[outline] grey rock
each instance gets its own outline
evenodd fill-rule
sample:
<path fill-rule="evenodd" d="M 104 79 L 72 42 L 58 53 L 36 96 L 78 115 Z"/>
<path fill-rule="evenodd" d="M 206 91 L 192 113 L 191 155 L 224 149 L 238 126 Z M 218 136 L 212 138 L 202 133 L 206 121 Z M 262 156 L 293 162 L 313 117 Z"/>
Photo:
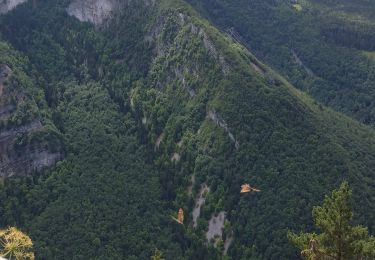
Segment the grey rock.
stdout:
<path fill-rule="evenodd" d="M 0 0 L 0 14 L 3 14 L 7 13 L 12 10 L 19 5 L 27 1 L 28 0 Z"/>

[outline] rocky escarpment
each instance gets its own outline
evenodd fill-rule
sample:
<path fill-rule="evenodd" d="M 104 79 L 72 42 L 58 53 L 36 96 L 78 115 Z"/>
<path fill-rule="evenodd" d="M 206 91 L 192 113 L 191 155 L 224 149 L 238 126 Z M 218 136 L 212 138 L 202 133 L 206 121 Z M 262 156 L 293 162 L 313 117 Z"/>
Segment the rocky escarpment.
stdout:
<path fill-rule="evenodd" d="M 24 93 L 17 85 L 17 80 L 12 80 L 13 71 L 8 66 L 4 64 L 0 66 L 0 177 L 8 177 L 16 175 L 26 175 L 35 171 L 39 171 L 47 167 L 53 166 L 62 156 L 60 152 L 59 142 L 55 142 L 55 147 L 49 143 L 57 138 L 44 128 L 38 114 L 38 110 L 33 100 Z"/>
<path fill-rule="evenodd" d="M 42 143 L 28 143 L 24 145 L 20 144 L 24 139 L 29 140 L 36 134 L 43 134 L 43 127 L 40 121 L 36 120 L 28 124 L 19 127 L 13 128 L 0 134 L 0 177 L 10 177 L 16 175 L 27 175 L 33 172 L 37 172 L 49 167 L 53 166 L 56 162 L 62 158 L 62 156 L 59 151 L 52 152 L 49 147 Z"/>
<path fill-rule="evenodd" d="M 71 16 L 75 17 L 79 20 L 83 22 L 88 22 L 92 23 L 96 25 L 100 25 L 112 18 L 115 12 L 120 9 L 124 6 L 131 2 L 131 0 L 122 0 L 124 1 L 118 0 L 75 0 L 70 3 L 67 9 L 67 13 Z M 154 0 L 141 0 L 147 5 L 154 4 Z"/>
<path fill-rule="evenodd" d="M 83 22 L 89 22 L 94 24 L 99 25 L 110 18 L 114 10 L 116 10 L 119 5 L 119 0 L 76 0 L 71 3 L 67 9 L 68 14 L 75 17 L 79 20 Z"/>
<path fill-rule="evenodd" d="M 8 12 L 15 8 L 17 6 L 27 1 L 28 0 L 0 0 L 0 14 L 3 14 Z"/>
<path fill-rule="evenodd" d="M 234 143 L 236 150 L 238 150 L 240 145 L 239 144 L 238 139 L 237 141 L 234 135 L 230 130 L 227 124 L 224 120 L 216 111 L 212 110 L 213 111 L 208 111 L 207 118 L 213 121 L 217 125 L 223 129 L 228 135 L 228 136 L 233 143 Z"/>

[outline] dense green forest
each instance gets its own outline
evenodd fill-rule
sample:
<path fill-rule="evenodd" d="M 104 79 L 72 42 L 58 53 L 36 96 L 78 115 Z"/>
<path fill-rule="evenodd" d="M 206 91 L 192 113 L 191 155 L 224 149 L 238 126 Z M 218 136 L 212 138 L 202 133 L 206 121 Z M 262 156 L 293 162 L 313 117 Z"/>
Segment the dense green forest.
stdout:
<path fill-rule="evenodd" d="M 24 177 L 5 178 L 0 185 L 0 226 L 18 226 L 27 232 L 34 242 L 36 259 L 148 259 L 160 251 L 164 259 L 299 259 L 299 251 L 288 240 L 287 231 L 315 230 L 310 213 L 313 206 L 321 203 L 325 195 L 345 179 L 353 187 L 354 222 L 368 226 L 370 235 L 375 232 L 375 178 L 375 136 L 371 90 L 372 63 L 368 57 L 372 47 L 369 39 L 366 46 L 367 56 L 352 49 L 367 43 L 338 48 L 333 35 L 322 48 L 319 40 L 313 45 L 306 45 L 311 40 L 301 36 L 295 51 L 306 63 L 309 57 L 321 60 L 321 65 L 308 63 L 315 76 L 306 75 L 291 61 L 289 50 L 275 38 L 284 33 L 273 34 L 269 23 L 272 16 L 285 19 L 305 30 L 303 35 L 310 35 L 308 21 L 307 1 L 302 3 L 302 15 L 287 3 L 251 1 L 252 5 L 268 13 L 251 13 L 249 8 L 229 8 L 227 1 L 203 1 L 197 10 L 183 0 L 139 1 L 123 1 L 105 22 L 99 25 L 81 21 L 67 14 L 68 0 L 38 0 L 28 2 L 0 17 L 0 64 L 5 64 L 23 78 L 17 84 L 30 98 L 34 113 L 24 117 L 39 117 L 47 133 L 40 142 L 59 151 L 64 158 L 50 169 Z M 262 16 L 265 20 L 262 25 L 243 26 L 258 31 L 256 38 L 237 29 L 245 39 L 242 43 L 223 31 L 226 26 L 235 27 L 246 16 L 248 24 Z M 206 239 L 212 217 L 225 212 L 224 233 L 215 243 Z M 204 185 L 209 188 L 196 225 L 192 213 Z M 255 194 L 240 194 L 240 187 L 244 182 L 254 185 L 262 191 Z M 343 66 L 349 66 L 355 57 L 365 67 L 351 66 L 353 72 L 341 67 L 335 71 L 332 62 L 342 62 Z M 185 211 L 184 226 L 172 221 L 180 207 Z M 311 8 L 330 7 L 317 1 L 311 3 Z M 198 11 L 222 27 L 217 28 L 201 16 Z M 281 75 L 257 59 L 254 54 L 279 71 Z M 325 57 L 312 55 L 316 45 L 323 49 L 316 53 Z M 330 35 L 335 29 L 326 28 L 325 34 Z M 365 96 L 368 104 L 353 93 Z M 9 80 L 6 85 L 11 89 L 15 83 Z M 253 39 L 246 47 L 246 37 Z M 324 104 L 347 114 L 340 114 Z M 241 1 L 233 1 L 229 3 L 241 5 Z M 318 67 L 328 75 L 320 75 Z M 332 48 L 339 52 L 331 55 Z M 310 93 L 317 101 L 302 91 Z"/>
<path fill-rule="evenodd" d="M 375 48 L 374 44 L 375 26 L 375 4 L 371 1 L 333 0 L 306 0 L 286 1 L 264 0 L 188 0 L 208 18 L 214 22 L 223 31 L 242 43 L 262 60 L 280 72 L 292 83 L 297 87 L 309 93 L 320 102 L 353 117 L 366 124 L 374 125 L 375 119 L 375 94 L 374 90 L 375 62 L 373 55 Z"/>

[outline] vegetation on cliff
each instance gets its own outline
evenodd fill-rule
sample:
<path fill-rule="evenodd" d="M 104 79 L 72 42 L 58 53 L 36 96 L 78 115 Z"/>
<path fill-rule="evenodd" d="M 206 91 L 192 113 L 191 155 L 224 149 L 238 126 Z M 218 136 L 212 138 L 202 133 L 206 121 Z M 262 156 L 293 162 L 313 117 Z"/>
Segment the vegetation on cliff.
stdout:
<path fill-rule="evenodd" d="M 164 0 L 157 2 L 130 1 L 126 6 L 114 13 L 112 19 L 99 27 L 80 22 L 66 14 L 67 1 L 37 1 L 37 8 L 31 8 L 32 3 L 28 3 L 1 17 L 1 41 L 10 45 L 13 52 L 27 60 L 22 70 L 33 81 L 45 105 L 46 116 L 64 143 L 65 159 L 44 174 L 21 178 L 6 178 L 0 189 L 0 225 L 17 225 L 26 230 L 33 239 L 37 259 L 148 259 L 160 250 L 164 259 L 295 259 L 300 253 L 287 241 L 287 230 L 311 230 L 313 224 L 308 212 L 323 199 L 323 195 L 346 179 L 354 190 L 356 216 L 354 221 L 368 226 L 371 234 L 375 229 L 375 205 L 371 202 L 375 197 L 373 171 L 375 167 L 375 130 L 332 110 L 315 101 L 261 62 L 243 46 L 213 26 L 184 1 Z M 209 223 L 218 213 L 225 216 L 223 234 L 212 243 L 206 239 Z M 195 228 L 192 213 L 201 190 L 207 190 Z M 250 183 L 262 191 L 255 194 L 240 194 L 242 183 Z M 185 212 L 184 227 L 172 220 L 180 207 Z"/>

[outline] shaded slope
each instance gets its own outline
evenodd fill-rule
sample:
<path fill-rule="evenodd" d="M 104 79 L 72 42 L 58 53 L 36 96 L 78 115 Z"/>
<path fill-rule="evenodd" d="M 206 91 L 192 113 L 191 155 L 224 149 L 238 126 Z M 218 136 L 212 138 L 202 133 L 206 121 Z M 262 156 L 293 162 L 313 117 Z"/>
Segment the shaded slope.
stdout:
<path fill-rule="evenodd" d="M 63 157 L 63 153 L 61 136 L 51 121 L 51 116 L 46 110 L 47 105 L 44 99 L 44 91 L 37 88 L 35 80 L 29 75 L 25 73 L 28 69 L 30 65 L 26 59 L 4 42 L 0 42 L 0 177 L 7 177 L 17 175 L 27 175 L 55 165 L 55 163 Z"/>

